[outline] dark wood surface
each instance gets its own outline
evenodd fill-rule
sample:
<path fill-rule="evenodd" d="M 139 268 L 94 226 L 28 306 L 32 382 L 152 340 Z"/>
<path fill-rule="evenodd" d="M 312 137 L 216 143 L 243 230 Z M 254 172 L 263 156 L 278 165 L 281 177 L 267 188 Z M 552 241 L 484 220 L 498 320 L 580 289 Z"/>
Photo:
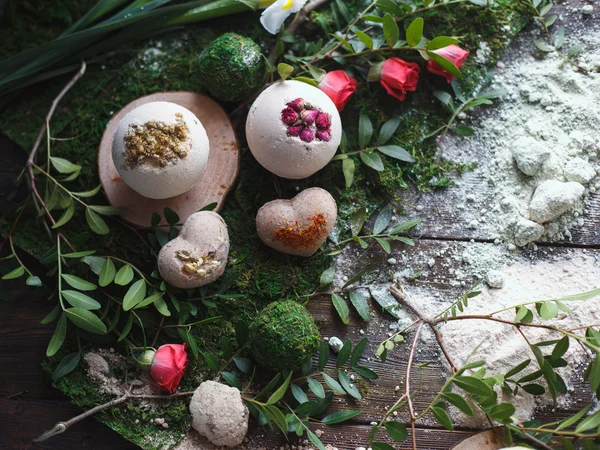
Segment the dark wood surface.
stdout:
<path fill-rule="evenodd" d="M 97 449 L 126 450 L 138 448 L 107 427 L 90 418 L 76 425 L 66 433 L 41 444 L 33 444 L 32 439 L 58 421 L 68 419 L 82 411 L 51 386 L 49 379 L 40 366 L 53 329 L 39 323 L 54 305 L 38 293 L 17 283 L 3 283 L 10 293 L 8 301 L 0 301 L 0 449 L 24 450 L 29 449 Z M 457 219 L 454 206 L 463 200 L 450 190 L 424 194 L 413 192 L 407 196 L 409 214 L 426 217 L 423 227 L 423 237 L 414 248 L 396 246 L 393 251 L 410 258 L 415 265 L 426 263 L 430 257 L 449 245 L 474 239 L 487 246 L 491 237 L 480 230 L 470 230 Z M 323 427 L 322 441 L 343 450 L 353 450 L 364 443 L 371 421 L 380 419 L 386 408 L 392 404 L 397 396 L 394 387 L 402 384 L 406 367 L 406 354 L 402 351 L 395 351 L 385 364 L 370 361 L 365 363 L 379 371 L 380 379 L 371 384 L 371 390 L 366 400 L 358 402 L 351 400 L 335 401 L 331 407 L 331 411 L 350 406 L 362 409 L 364 414 L 347 424 L 335 427 Z M 321 322 L 323 335 L 358 340 L 363 337 L 359 330 L 363 329 L 370 342 L 370 348 L 365 354 L 365 358 L 389 330 L 377 320 L 372 320 L 369 325 L 362 324 L 354 315 L 349 326 L 343 326 L 332 309 L 329 297 L 317 297 L 311 301 L 310 308 L 316 319 Z M 544 247 L 546 258 L 564 252 L 570 247 L 582 252 L 600 252 L 600 192 L 591 197 L 585 225 L 573 233 L 573 242 Z M 424 390 L 415 404 L 417 411 L 425 407 L 440 387 L 443 379 L 441 362 L 434 347 L 425 347 L 417 356 L 416 363 L 433 361 L 422 373 Z M 475 432 L 475 430 L 459 430 L 452 433 L 442 430 L 427 419 L 417 430 L 417 439 L 420 449 L 447 450 L 461 440 Z M 445 296 L 455 296 L 461 290 L 449 283 L 451 266 L 438 263 L 435 268 L 436 276 L 423 281 L 431 290 Z M 252 444 L 261 443 L 266 450 L 278 448 L 285 443 L 279 435 L 255 429 L 248 433 Z M 5 177 L 10 171 L 5 155 L 21 151 L 0 135 L 0 187 L 7 182 Z M 578 13 L 565 13 L 561 19 L 567 30 L 576 28 L 581 17 Z M 475 176 L 468 176 L 462 181 L 476 189 L 487 190 L 484 180 Z M 377 257 L 378 249 L 362 256 L 362 264 Z M 564 417 L 569 411 L 562 411 L 557 414 L 541 413 L 547 417 Z M 13 206 L 0 197 L 3 209 Z M 410 445 L 406 443 L 394 446 L 399 449 L 409 449 Z M 418 213 L 412 208 L 420 204 L 426 208 Z M 570 1 L 570 6 L 581 6 L 586 2 Z M 592 20 L 598 20 L 600 12 L 595 11 Z M 585 386 L 575 385 L 575 390 L 585 390 Z M 515 45 L 533 45 L 529 42 Z M 583 394 L 580 398 L 592 398 Z"/>

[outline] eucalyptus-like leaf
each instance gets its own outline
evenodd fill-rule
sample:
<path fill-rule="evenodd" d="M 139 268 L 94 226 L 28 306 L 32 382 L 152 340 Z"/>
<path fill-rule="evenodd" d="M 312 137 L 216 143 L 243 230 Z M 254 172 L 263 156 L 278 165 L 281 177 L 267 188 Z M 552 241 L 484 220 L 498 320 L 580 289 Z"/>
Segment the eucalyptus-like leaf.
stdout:
<path fill-rule="evenodd" d="M 96 300 L 92 298 L 87 295 L 75 290 L 64 290 L 60 292 L 62 296 L 71 306 L 89 310 L 97 310 L 101 308 L 101 304 Z"/>
<path fill-rule="evenodd" d="M 442 426 L 450 431 L 454 431 L 454 427 L 452 421 L 447 412 L 443 409 L 435 406 L 431 408 L 432 412 L 436 419 Z"/>
<path fill-rule="evenodd" d="M 328 361 L 329 357 L 329 346 L 327 342 L 323 341 L 321 341 L 319 350 L 318 369 L 319 371 L 323 371 L 324 368 Z"/>
<path fill-rule="evenodd" d="M 436 63 L 453 76 L 458 78 L 462 78 L 462 75 L 459 69 L 450 61 L 441 56 L 434 52 L 427 52 L 427 55 Z"/>
<path fill-rule="evenodd" d="M 63 214 L 56 223 L 52 225 L 52 228 L 55 229 L 60 227 L 64 225 L 70 221 L 74 214 L 74 209 L 75 211 L 74 204 L 72 198 L 70 198 L 70 203 L 65 210 Z"/>
<path fill-rule="evenodd" d="M 283 383 L 269 398 L 266 403 L 267 405 L 271 405 L 278 402 L 285 394 L 290 383 L 292 375 L 292 372 L 290 372 L 287 377 Z"/>
<path fill-rule="evenodd" d="M 116 342 L 120 342 L 127 337 L 130 332 L 132 328 L 133 322 L 133 314 L 129 314 L 126 322 Z"/>
<path fill-rule="evenodd" d="M 68 274 L 62 274 L 62 279 L 68 284 L 75 289 L 82 291 L 92 291 L 97 289 L 96 285 L 81 278 L 74 275 Z"/>
<path fill-rule="evenodd" d="M 471 407 L 465 399 L 460 395 L 456 393 L 452 392 L 443 392 L 442 395 L 448 402 L 469 416 L 473 416 L 474 413 Z"/>
<path fill-rule="evenodd" d="M 6 280 L 15 279 L 20 277 L 25 273 L 25 269 L 23 266 L 19 266 L 3 276 L 1 280 Z"/>
<path fill-rule="evenodd" d="M 93 250 L 88 250 L 86 251 L 74 252 L 62 254 L 60 255 L 64 258 L 81 258 L 92 255 L 97 251 Z"/>
<path fill-rule="evenodd" d="M 373 169 L 377 171 L 384 171 L 384 166 L 382 160 L 378 154 L 371 151 L 364 151 L 359 154 L 362 161 L 368 166 Z"/>
<path fill-rule="evenodd" d="M 85 211 L 86 220 L 91 230 L 100 235 L 104 235 L 109 234 L 110 230 L 108 226 L 102 217 L 97 213 L 88 207 L 87 207 Z"/>
<path fill-rule="evenodd" d="M 171 316 L 171 312 L 170 312 L 166 303 L 164 299 L 163 299 L 161 295 L 160 297 L 156 299 L 153 303 L 155 307 L 159 312 L 162 315 L 167 317 Z"/>
<path fill-rule="evenodd" d="M 116 268 L 111 258 L 106 258 L 101 270 L 99 277 L 99 281 L 98 282 L 101 287 L 105 287 L 112 283 L 115 277 L 116 272 Z"/>
<path fill-rule="evenodd" d="M 325 446 L 323 444 L 319 438 L 309 429 L 307 428 L 306 430 L 309 440 L 316 446 L 318 450 L 326 450 Z"/>
<path fill-rule="evenodd" d="M 373 41 L 371 37 L 365 33 L 359 30 L 356 30 L 355 33 L 356 35 L 359 39 L 368 49 L 373 50 Z"/>
<path fill-rule="evenodd" d="M 98 185 L 97 187 L 93 189 L 88 191 L 76 192 L 72 192 L 72 195 L 74 195 L 78 197 L 84 197 L 84 198 L 88 197 L 92 197 L 97 194 L 100 190 L 102 186 Z"/>
<path fill-rule="evenodd" d="M 340 370 L 338 370 L 338 379 L 341 385 L 348 394 L 357 399 L 361 399 L 362 397 L 360 393 L 356 387 L 347 374 Z"/>
<path fill-rule="evenodd" d="M 73 307 L 65 310 L 67 317 L 78 327 L 84 330 L 95 334 L 104 335 L 107 331 L 106 325 L 100 320 L 100 318 L 93 313 L 85 309 Z"/>
<path fill-rule="evenodd" d="M 309 388 L 316 396 L 320 398 L 324 398 L 325 396 L 325 392 L 321 383 L 316 380 L 312 378 L 308 377 L 307 381 Z"/>
<path fill-rule="evenodd" d="M 297 385 L 293 383 L 292 382 L 291 387 L 292 394 L 297 401 L 301 404 L 308 402 L 308 398 L 305 392 Z"/>
<path fill-rule="evenodd" d="M 392 218 L 393 214 L 393 210 L 392 206 L 388 204 L 383 208 L 381 210 L 377 216 L 373 228 L 373 234 L 377 235 L 383 232 L 388 226 Z"/>
<path fill-rule="evenodd" d="M 325 382 L 330 389 L 336 394 L 343 395 L 347 394 L 346 393 L 338 381 L 333 378 L 325 373 L 323 373 L 323 377 Z"/>
<path fill-rule="evenodd" d="M 331 285 L 333 281 L 335 273 L 335 267 L 333 266 L 324 270 L 322 273 L 320 277 L 320 285 L 321 287 L 325 287 Z"/>
<path fill-rule="evenodd" d="M 102 205 L 89 205 L 88 208 L 100 214 L 105 215 L 117 215 L 122 213 L 123 212 L 123 208 L 119 207 L 108 206 Z"/>
<path fill-rule="evenodd" d="M 63 344 L 66 336 L 67 326 L 67 320 L 65 314 L 61 314 L 56 326 L 55 330 L 51 338 L 46 351 L 46 356 L 51 357 L 56 354 Z"/>
<path fill-rule="evenodd" d="M 81 355 L 79 351 L 66 355 L 61 361 L 54 371 L 51 376 L 52 381 L 55 381 L 70 373 L 77 368 L 81 358 L 80 357 Z"/>
<path fill-rule="evenodd" d="M 394 47 L 395 43 L 399 40 L 399 29 L 397 23 L 392 16 L 388 13 L 386 13 L 383 18 L 382 25 L 383 23 L 383 33 L 386 41 L 390 47 Z"/>
<path fill-rule="evenodd" d="M 50 157 L 50 161 L 52 165 L 59 173 L 64 174 L 68 174 L 79 171 L 81 170 L 81 166 L 74 164 L 67 160 L 63 158 L 57 157 Z"/>
<path fill-rule="evenodd" d="M 350 320 L 349 315 L 349 310 L 346 301 L 341 297 L 334 293 L 332 295 L 332 302 L 337 313 L 344 324 L 348 324 Z"/>
<path fill-rule="evenodd" d="M 355 169 L 355 161 L 351 158 L 347 158 L 342 161 L 342 168 L 344 176 L 346 189 L 352 187 L 354 177 Z"/>
<path fill-rule="evenodd" d="M 533 41 L 535 46 L 541 51 L 547 53 L 555 51 L 555 47 L 549 44 L 546 40 L 542 39 L 534 39 Z"/>
<path fill-rule="evenodd" d="M 359 118 L 359 126 L 358 130 L 359 136 L 359 145 L 361 149 L 366 148 L 372 138 L 373 130 L 372 122 L 368 116 L 362 113 Z"/>
<path fill-rule="evenodd" d="M 124 286 L 128 284 L 133 280 L 134 274 L 133 270 L 131 266 L 126 264 L 120 268 L 116 274 L 114 280 L 117 285 Z"/>
<path fill-rule="evenodd" d="M 349 297 L 350 301 L 361 318 L 365 321 L 370 321 L 370 312 L 368 303 L 367 299 L 363 294 L 358 291 L 353 290 L 349 292 Z"/>
<path fill-rule="evenodd" d="M 390 119 L 383 124 L 380 130 L 378 137 L 376 141 L 376 145 L 379 146 L 386 144 L 396 131 L 401 121 L 400 117 L 395 117 Z"/>
<path fill-rule="evenodd" d="M 343 422 L 355 417 L 359 416 L 363 412 L 359 410 L 346 410 L 344 411 L 340 411 L 332 413 L 321 419 L 321 422 L 326 424 L 331 425 Z"/>
<path fill-rule="evenodd" d="M 409 46 L 414 47 L 418 46 L 421 41 L 423 37 L 424 20 L 420 17 L 418 17 L 410 24 L 406 30 L 406 40 Z"/>
<path fill-rule="evenodd" d="M 397 442 L 401 442 L 406 440 L 408 436 L 408 432 L 406 426 L 400 422 L 391 420 L 385 422 L 384 425 L 387 432 L 391 439 Z"/>
<path fill-rule="evenodd" d="M 444 36 L 439 36 L 427 42 L 426 47 L 427 50 L 435 50 L 447 47 L 451 45 L 461 43 L 458 39 L 452 37 Z"/>
<path fill-rule="evenodd" d="M 167 207 L 165 207 L 163 211 L 163 212 L 165 219 L 169 225 L 173 225 L 177 224 L 180 220 L 179 216 L 176 212 L 171 209 Z"/>
<path fill-rule="evenodd" d="M 146 284 L 145 280 L 141 279 L 131 285 L 124 297 L 122 306 L 125 311 L 127 311 L 133 308 L 145 298 L 146 290 Z"/>

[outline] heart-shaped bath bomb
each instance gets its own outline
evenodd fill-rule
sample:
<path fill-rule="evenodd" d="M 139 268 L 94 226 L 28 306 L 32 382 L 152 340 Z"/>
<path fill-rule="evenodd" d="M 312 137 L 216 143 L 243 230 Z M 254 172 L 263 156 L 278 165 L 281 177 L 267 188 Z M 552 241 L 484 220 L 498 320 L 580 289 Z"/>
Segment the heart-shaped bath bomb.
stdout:
<path fill-rule="evenodd" d="M 178 237 L 163 246 L 158 256 L 158 268 L 161 275 L 169 284 L 176 287 L 186 289 L 199 287 L 213 282 L 223 274 L 227 262 L 229 250 L 229 238 L 226 224 L 219 214 L 209 211 L 204 211 L 193 214 L 189 217 L 183 226 Z"/>
<path fill-rule="evenodd" d="M 320 188 L 310 188 L 303 191 L 290 200 L 275 200 L 267 203 L 261 207 L 257 214 L 256 221 L 258 235 L 265 244 L 281 252 L 292 255 L 308 257 L 315 253 L 326 240 L 334 225 L 337 217 L 337 206 L 333 197 L 326 191 Z"/>

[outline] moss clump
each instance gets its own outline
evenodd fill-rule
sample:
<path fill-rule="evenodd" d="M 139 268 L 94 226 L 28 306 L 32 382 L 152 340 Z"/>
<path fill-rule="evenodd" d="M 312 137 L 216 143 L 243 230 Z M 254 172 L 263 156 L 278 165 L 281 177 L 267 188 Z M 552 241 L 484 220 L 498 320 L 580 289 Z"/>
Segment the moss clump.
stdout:
<path fill-rule="evenodd" d="M 289 300 L 271 303 L 258 315 L 250 327 L 250 349 L 257 363 L 273 370 L 293 370 L 297 368 L 313 354 L 319 346 L 321 337 L 316 325 L 311 315 L 305 307 L 293 301 Z"/>
<path fill-rule="evenodd" d="M 234 33 L 227 33 L 214 40 L 201 54 L 198 61 L 199 71 L 202 83 L 214 97 L 222 101 L 238 101 L 243 99 L 252 91 L 260 87 L 265 80 L 266 72 L 266 65 L 260 47 L 252 40 Z"/>

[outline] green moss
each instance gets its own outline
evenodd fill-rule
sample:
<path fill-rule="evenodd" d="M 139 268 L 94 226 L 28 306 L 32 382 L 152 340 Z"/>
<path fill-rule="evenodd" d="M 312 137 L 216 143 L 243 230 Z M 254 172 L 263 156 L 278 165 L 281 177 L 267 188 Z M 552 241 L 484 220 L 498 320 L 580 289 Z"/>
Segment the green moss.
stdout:
<path fill-rule="evenodd" d="M 320 335 L 313 318 L 305 307 L 293 301 L 272 302 L 255 319 L 250 328 L 250 348 L 255 360 L 261 365 L 272 370 L 292 370 L 297 368 L 316 351 L 320 343 Z"/>
<path fill-rule="evenodd" d="M 222 101 L 238 101 L 244 99 L 253 91 L 257 89 L 264 83 L 266 75 L 266 65 L 260 47 L 252 40 L 234 33 L 226 33 L 215 40 L 202 52 L 198 60 L 198 68 L 201 81 L 213 96 Z"/>

